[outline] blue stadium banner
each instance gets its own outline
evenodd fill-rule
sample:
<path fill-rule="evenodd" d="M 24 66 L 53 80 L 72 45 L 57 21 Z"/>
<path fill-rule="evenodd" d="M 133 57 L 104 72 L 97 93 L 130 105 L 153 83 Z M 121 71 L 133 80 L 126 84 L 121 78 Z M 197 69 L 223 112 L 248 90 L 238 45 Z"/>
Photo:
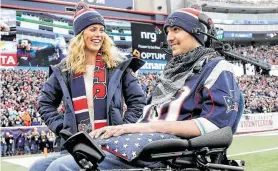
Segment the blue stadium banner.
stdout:
<path fill-rule="evenodd" d="M 225 20 L 217 19 L 213 19 L 214 23 L 220 24 L 239 25 L 271 25 L 278 24 L 278 20 Z"/>
<path fill-rule="evenodd" d="M 235 20 L 234 19 L 233 24 L 236 24 L 241 25 L 239 24 L 248 25 L 263 25 L 274 24 L 278 24 L 278 20 Z"/>
<path fill-rule="evenodd" d="M 141 73 L 161 73 L 165 67 L 167 63 L 167 61 L 165 60 L 142 60 L 146 62 L 143 67 L 138 71 Z"/>
<path fill-rule="evenodd" d="M 128 9 L 134 9 L 134 1 L 132 0 L 84 0 L 84 2 L 91 5 L 95 5 L 109 7 L 119 8 Z M 76 3 L 80 1 L 81 0 L 58 0 L 61 1 L 70 2 L 74 2 Z"/>
<path fill-rule="evenodd" d="M 239 33 L 225 32 L 224 35 L 225 38 L 250 38 L 250 40 L 253 36 L 252 33 Z"/>

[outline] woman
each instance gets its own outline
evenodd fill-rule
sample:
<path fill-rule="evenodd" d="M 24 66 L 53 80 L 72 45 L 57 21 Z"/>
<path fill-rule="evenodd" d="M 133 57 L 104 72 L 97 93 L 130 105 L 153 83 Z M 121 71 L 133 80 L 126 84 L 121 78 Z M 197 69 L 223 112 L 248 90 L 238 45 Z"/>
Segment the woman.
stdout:
<path fill-rule="evenodd" d="M 55 136 L 53 132 L 49 131 L 47 134 L 47 136 L 49 147 L 49 152 L 54 152 L 54 150 L 53 145 L 55 140 Z"/>
<path fill-rule="evenodd" d="M 146 100 L 137 79 L 131 74 L 137 70 L 145 63 L 136 58 L 127 59 L 121 55 L 109 37 L 105 32 L 105 25 L 103 17 L 94 10 L 90 9 L 83 3 L 79 3 L 76 9 L 83 8 L 75 14 L 73 21 L 75 36 L 69 43 L 69 55 L 56 66 L 51 66 L 50 77 L 42 89 L 41 95 L 39 99 L 39 105 L 38 110 L 42 118 L 51 131 L 58 135 L 62 129 L 75 133 L 79 131 L 84 131 L 89 132 L 107 125 L 117 125 L 136 122 L 140 117 L 143 112 L 143 107 L 145 106 Z M 46 170 L 51 163 L 65 154 L 56 156 L 52 156 L 37 162 L 29 169 L 33 171 L 40 170 Z M 62 115 L 58 114 L 57 109 L 62 99 L 66 111 Z M 128 109 L 123 114 L 123 99 Z M 65 141 L 62 138 L 61 145 Z"/>
<path fill-rule="evenodd" d="M 24 133 L 21 133 L 17 139 L 16 143 L 17 147 L 17 155 L 23 155 L 25 143 L 25 140 Z"/>

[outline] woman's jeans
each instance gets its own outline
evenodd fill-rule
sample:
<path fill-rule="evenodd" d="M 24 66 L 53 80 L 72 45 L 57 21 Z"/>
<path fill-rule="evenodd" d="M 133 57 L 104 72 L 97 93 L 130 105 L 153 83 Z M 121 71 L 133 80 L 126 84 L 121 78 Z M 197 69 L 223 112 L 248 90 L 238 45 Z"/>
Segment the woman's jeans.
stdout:
<path fill-rule="evenodd" d="M 24 148 L 25 152 L 25 154 L 30 154 L 31 152 L 29 145 L 25 144 Z"/>
<path fill-rule="evenodd" d="M 53 156 L 50 156 L 46 158 L 39 160 L 33 164 L 29 170 L 30 171 L 79 171 L 80 169 L 79 165 L 77 164 L 72 156 L 67 153 L 68 154 L 61 154 Z M 140 161 L 132 162 L 128 162 L 110 153 L 106 152 L 104 152 L 106 155 L 104 161 L 99 164 L 99 169 L 101 170 L 116 169 L 128 169 L 141 168 L 148 167 L 152 168 L 161 167 L 166 167 L 160 162 L 146 162 Z"/>

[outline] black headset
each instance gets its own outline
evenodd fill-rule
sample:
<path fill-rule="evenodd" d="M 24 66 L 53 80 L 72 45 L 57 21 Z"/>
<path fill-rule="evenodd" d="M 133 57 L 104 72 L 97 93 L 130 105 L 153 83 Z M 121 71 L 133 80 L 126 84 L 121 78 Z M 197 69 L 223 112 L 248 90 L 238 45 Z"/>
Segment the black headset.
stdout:
<path fill-rule="evenodd" d="M 199 35 L 202 34 L 204 35 L 204 46 L 207 47 L 211 47 L 212 45 L 212 41 L 213 39 L 220 43 L 221 47 L 220 49 L 222 50 L 229 51 L 231 48 L 229 44 L 225 44 L 216 38 L 216 30 L 214 26 L 214 24 L 211 18 L 210 18 L 205 14 L 202 12 L 201 11 L 199 16 L 198 17 L 199 22 L 200 20 L 201 26 L 202 28 L 197 27 L 193 29 L 192 29 L 191 33 Z M 167 43 L 163 42 L 160 43 L 160 48 L 166 53 L 170 55 L 172 55 L 171 50 Z"/>
<path fill-rule="evenodd" d="M 194 28 L 192 31 L 193 34 L 198 34 L 196 35 L 203 34 L 204 36 L 204 43 L 205 47 L 210 47 L 212 42 L 212 38 L 213 39 L 219 40 L 215 37 L 216 33 L 215 28 L 212 19 L 207 16 L 207 15 L 202 12 L 201 11 L 199 17 L 198 15 L 198 19 L 202 25 L 200 26 L 204 28 Z"/>

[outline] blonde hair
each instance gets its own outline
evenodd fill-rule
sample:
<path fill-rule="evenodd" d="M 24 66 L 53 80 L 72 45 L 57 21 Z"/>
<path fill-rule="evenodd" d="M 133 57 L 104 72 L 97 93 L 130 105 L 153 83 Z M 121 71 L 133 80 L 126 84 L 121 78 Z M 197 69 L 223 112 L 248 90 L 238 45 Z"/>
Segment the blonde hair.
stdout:
<path fill-rule="evenodd" d="M 83 35 L 84 30 L 81 33 L 74 37 L 70 40 L 69 49 L 69 53 L 66 59 L 66 62 L 67 70 L 74 73 L 82 73 L 86 72 L 86 61 L 87 61 L 85 53 L 85 45 Z M 109 36 L 105 33 L 104 40 L 100 51 L 102 55 L 102 57 L 105 63 L 107 68 L 112 68 L 117 66 L 117 62 L 116 57 L 114 57 L 111 51 L 111 49 L 115 46 L 114 43 Z"/>

